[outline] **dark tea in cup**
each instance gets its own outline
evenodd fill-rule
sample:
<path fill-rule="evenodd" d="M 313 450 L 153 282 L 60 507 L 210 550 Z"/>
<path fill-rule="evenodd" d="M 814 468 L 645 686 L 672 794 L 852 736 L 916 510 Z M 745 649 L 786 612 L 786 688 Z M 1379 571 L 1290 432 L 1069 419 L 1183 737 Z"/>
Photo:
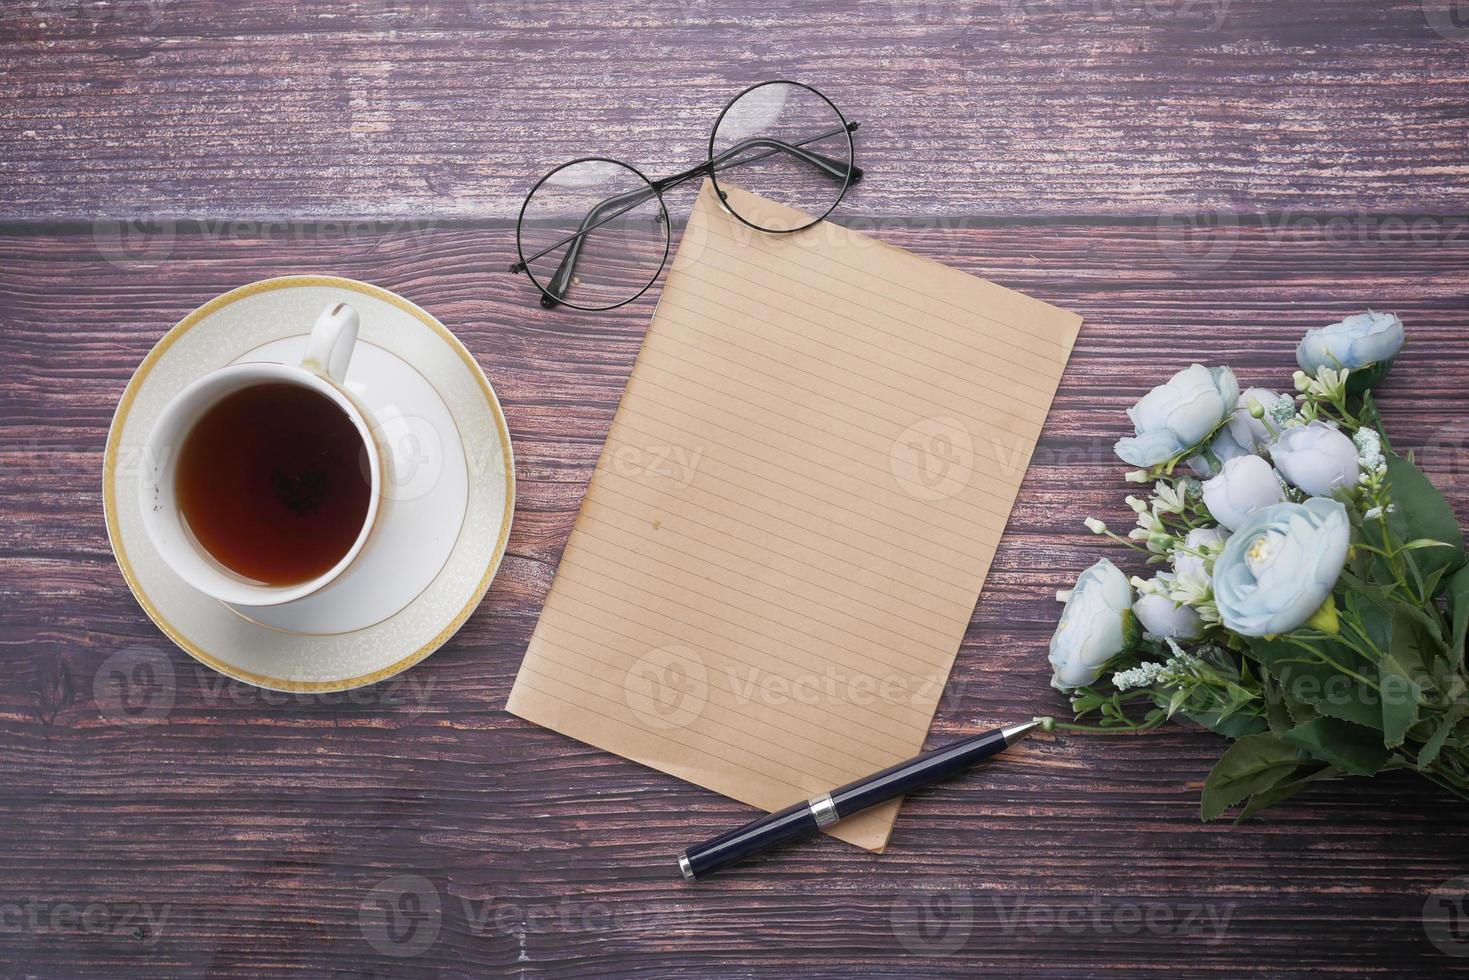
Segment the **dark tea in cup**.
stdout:
<path fill-rule="evenodd" d="M 183 440 L 175 472 L 175 493 L 183 520 L 201 547 L 221 565 L 238 575 L 266 586 L 289 586 L 309 581 L 331 570 L 353 548 L 367 517 L 372 491 L 366 444 L 350 416 L 334 401 L 309 387 L 282 382 L 262 382 L 230 392 L 203 412 Z"/>

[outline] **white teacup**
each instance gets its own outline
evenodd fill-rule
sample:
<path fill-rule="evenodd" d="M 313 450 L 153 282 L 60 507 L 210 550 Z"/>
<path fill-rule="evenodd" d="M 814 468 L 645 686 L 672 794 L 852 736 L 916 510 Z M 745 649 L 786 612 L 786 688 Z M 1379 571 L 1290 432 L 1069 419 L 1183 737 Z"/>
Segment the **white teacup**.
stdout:
<path fill-rule="evenodd" d="M 306 354 L 299 365 L 276 363 L 235 364 L 212 372 L 189 384 L 164 407 L 146 441 L 140 498 L 146 531 L 161 557 L 180 578 L 199 591 L 233 605 L 262 607 L 287 603 L 314 594 L 330 584 L 352 565 L 371 535 L 381 509 L 384 456 L 369 415 L 347 393 L 342 384 L 357 340 L 359 317 L 347 303 L 336 303 L 325 309 L 312 329 Z M 363 524 L 352 545 L 331 569 L 306 582 L 275 586 L 248 579 L 223 565 L 205 550 L 187 526 L 175 494 L 175 478 L 180 446 L 197 420 L 213 405 L 231 392 L 262 383 L 284 383 L 307 388 L 331 400 L 348 416 L 366 448 L 370 493 Z"/>

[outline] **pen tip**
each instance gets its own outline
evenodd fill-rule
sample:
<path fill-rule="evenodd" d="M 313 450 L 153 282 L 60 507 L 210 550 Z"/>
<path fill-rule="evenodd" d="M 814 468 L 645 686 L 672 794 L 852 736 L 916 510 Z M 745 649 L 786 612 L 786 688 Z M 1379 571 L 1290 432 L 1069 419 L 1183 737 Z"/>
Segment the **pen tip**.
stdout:
<path fill-rule="evenodd" d="M 1042 725 L 1038 719 L 1028 722 L 1005 727 L 1001 731 L 1007 745 L 1012 745 L 1030 734 Z"/>

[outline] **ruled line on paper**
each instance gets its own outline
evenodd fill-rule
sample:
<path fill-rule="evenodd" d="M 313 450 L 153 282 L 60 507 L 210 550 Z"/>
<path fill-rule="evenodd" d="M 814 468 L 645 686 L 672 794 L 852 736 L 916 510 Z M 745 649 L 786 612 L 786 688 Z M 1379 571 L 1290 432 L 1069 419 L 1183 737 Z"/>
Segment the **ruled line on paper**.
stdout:
<path fill-rule="evenodd" d="M 627 623 L 630 628 L 655 633 L 660 637 L 650 645 L 654 649 L 678 642 L 678 634 L 648 626 L 643 620 L 629 620 L 617 613 L 588 604 L 602 614 L 597 620 L 585 618 L 570 610 L 560 610 L 557 623 L 551 628 L 556 632 L 570 634 L 580 644 L 577 653 L 616 669 L 618 664 L 590 657 L 601 642 L 593 633 L 610 632 L 635 644 L 649 644 L 646 639 L 607 626 L 607 619 Z M 774 655 L 757 656 L 757 652 L 736 646 L 733 650 L 719 651 L 729 677 L 744 676 L 747 690 L 755 690 L 752 681 L 763 680 L 755 674 L 763 670 L 794 685 L 811 684 L 811 679 L 794 672 L 783 672 L 770 666 L 772 661 L 783 665 L 791 662 Z M 859 700 L 835 694 L 829 698 L 809 699 L 808 704 L 815 714 L 840 718 L 845 707 L 856 704 L 863 709 L 876 708 L 868 722 L 886 719 L 892 710 L 922 711 L 910 703 L 894 698 L 895 691 L 881 691 L 874 689 Z M 879 753 L 900 753 L 906 749 L 906 733 L 873 728 L 867 733 L 857 733 L 846 736 L 855 744 L 868 746 Z M 900 689 L 909 690 L 907 702 L 911 702 L 916 693 L 929 689 L 933 675 L 919 674 L 900 677 Z M 796 718 L 819 732 L 830 730 L 814 718 Z M 897 740 L 881 746 L 866 738 L 872 732 Z M 727 690 L 748 702 L 752 699 L 729 685 Z M 583 631 L 574 631 L 565 626 L 568 621 L 586 627 Z M 544 650 L 537 649 L 537 656 L 545 656 Z"/>
<path fill-rule="evenodd" d="M 699 645 L 712 648 L 722 639 L 732 640 L 743 628 L 743 624 L 728 619 L 720 620 L 718 630 L 671 617 L 674 621 L 694 631 L 715 637 L 713 641 L 705 640 Z M 880 676 L 898 670 L 898 676 L 926 676 L 906 671 L 874 655 L 857 651 L 845 650 L 851 657 L 869 660 L 878 665 L 875 669 L 869 663 L 844 665 L 863 672 L 868 676 Z M 787 643 L 784 648 L 789 651 L 787 657 L 761 650 L 768 659 L 788 664 L 799 671 L 812 665 L 811 658 L 821 656 L 818 652 L 804 649 L 796 643 Z M 616 600 L 622 608 L 635 607 L 648 615 L 662 617 L 661 613 L 654 607 L 632 602 L 623 597 L 598 589 L 574 578 L 568 591 L 576 592 L 578 586 Z M 648 619 L 628 618 L 619 611 L 600 607 L 593 603 L 586 603 L 605 617 L 619 618 L 632 624 L 645 625 Z M 780 642 L 784 637 L 766 632 L 755 632 L 756 636 Z M 881 699 L 899 708 L 907 707 L 900 702 L 891 700 L 885 695 L 879 695 Z M 742 663 L 737 656 L 729 659 L 735 663 Z"/>
<path fill-rule="evenodd" d="M 512 713 L 771 811 L 917 753 L 921 748 L 1079 327 L 1079 317 L 829 224 L 787 237 L 753 233 L 724 211 L 707 186 L 701 191 L 510 697 Z M 898 808 L 895 802 L 830 828 L 836 836 L 871 849 L 883 848 Z M 730 188 L 741 213 L 783 215 L 782 207 Z"/>
<path fill-rule="evenodd" d="M 819 538 L 820 544 L 806 545 L 810 551 L 836 561 L 848 560 L 823 549 L 822 544 L 832 544 L 856 552 L 859 557 L 875 559 L 893 570 L 893 581 L 912 581 L 896 573 L 916 574 L 959 593 L 966 591 L 966 582 L 946 579 L 930 568 L 920 568 L 888 553 L 898 546 L 867 536 L 862 544 L 847 543 L 841 535 L 856 533 L 853 526 L 839 523 L 808 509 L 787 505 L 785 514 L 754 507 L 753 502 L 770 500 L 751 492 L 740 499 L 717 493 L 704 486 L 690 486 L 676 498 L 664 495 L 653 501 L 646 500 L 635 491 L 642 489 L 640 484 L 628 480 L 615 484 L 609 480 L 598 487 L 601 495 L 610 494 L 652 509 L 663 507 L 676 516 L 715 530 L 713 523 L 688 516 L 687 510 L 694 510 L 705 516 L 717 516 L 756 532 L 769 529 L 771 520 L 784 528 L 783 544 L 804 533 Z M 977 573 L 976 560 L 989 557 L 971 552 L 968 566 L 933 561 L 929 565 L 949 569 L 967 577 Z M 808 524 L 796 523 L 803 519 L 824 521 L 828 528 L 826 535 L 819 535 Z M 964 607 L 964 600 L 926 590 L 921 590 L 948 603 Z M 718 501 L 712 509 L 706 509 L 693 499 L 706 497 Z M 737 504 L 736 512 L 727 512 L 717 509 L 725 504 Z"/>
<path fill-rule="evenodd" d="M 766 373 L 774 381 L 784 381 L 780 376 L 761 369 L 761 364 L 771 364 L 773 353 L 783 357 L 788 353 L 807 361 L 817 361 L 827 367 L 839 362 L 830 354 L 842 354 L 852 360 L 859 360 L 856 356 L 826 341 L 826 336 L 801 336 L 824 350 L 824 359 L 809 351 L 800 350 L 774 336 L 717 334 L 718 329 L 748 329 L 751 325 L 777 328 L 778 324 L 766 319 L 746 319 L 737 325 L 690 306 L 668 303 L 668 310 L 683 313 L 683 317 L 675 317 L 685 329 L 687 335 L 664 334 L 659 341 L 701 345 L 713 342 L 733 353 L 723 359 Z M 937 385 L 921 393 L 920 397 L 932 404 L 936 410 L 967 411 L 963 406 L 945 406 L 933 392 L 937 392 L 960 401 L 976 401 L 981 404 L 980 395 L 992 394 L 989 388 L 974 385 L 971 379 L 968 391 L 957 391 Z M 898 392 L 903 403 L 876 398 L 877 403 L 909 413 L 915 410 L 914 393 L 891 381 L 869 375 L 858 376 L 853 372 L 852 381 L 880 385 Z M 871 397 L 870 393 L 852 383 L 844 383 L 835 379 L 821 379 L 826 385 L 864 397 Z M 889 368 L 889 376 L 903 381 L 918 381 L 912 373 L 900 372 Z M 1025 392 L 1040 391 L 1011 381 L 1011 387 Z M 1028 406 L 1039 409 L 1044 415 L 1044 406 L 1027 401 Z M 738 356 L 732 351 L 754 357 L 755 363 Z M 776 367 L 786 366 L 783 361 L 773 361 Z M 758 350 L 750 344 L 760 344 L 765 350 Z M 709 303 L 706 305 L 720 309 L 720 304 Z M 746 337 L 751 338 L 743 344 L 738 341 Z M 798 370 L 799 375 L 807 375 L 803 370 Z M 866 364 L 877 364 L 869 359 Z M 701 329 L 705 325 L 712 329 Z"/>
<path fill-rule="evenodd" d="M 872 338 L 873 328 L 862 307 L 829 307 L 793 313 L 785 293 L 769 302 L 727 283 L 718 283 L 715 271 L 701 266 L 704 276 L 686 272 L 687 278 L 708 288 L 703 295 L 681 296 L 673 305 L 706 320 L 713 326 L 730 326 L 716 314 L 731 312 L 735 303 L 740 305 L 742 336 L 760 336 L 763 342 L 794 349 L 764 335 L 794 323 L 804 325 L 798 339 L 911 379 L 916 375 L 900 371 L 891 362 L 904 364 L 914 369 L 953 377 L 962 388 L 965 379 L 942 367 L 942 362 L 967 357 L 1005 362 L 1004 372 L 992 370 L 983 362 L 975 364 L 974 373 L 1003 379 L 1007 388 L 1026 393 L 1041 392 L 1055 380 L 1041 375 L 1039 385 L 1019 381 L 1012 372 L 1029 369 L 993 349 L 971 355 L 925 347 L 919 340 L 932 334 L 906 338 L 892 333 L 892 345 L 877 344 Z M 866 347 L 868 354 L 856 354 L 839 345 L 837 340 L 848 340 Z M 915 350 L 927 349 L 940 363 L 917 356 Z M 751 306 L 766 312 L 759 315 L 748 313 Z M 908 399 L 916 394 L 911 390 L 904 393 Z M 942 389 L 954 395 L 954 389 Z M 997 344 L 1002 350 L 1012 348 Z"/>
<path fill-rule="evenodd" d="M 871 531 L 875 533 L 877 528 L 887 528 L 899 534 L 907 533 L 900 528 L 876 520 L 864 530 L 849 522 L 840 522 L 830 516 L 831 512 L 823 513 L 801 506 L 802 500 L 779 502 L 803 519 L 807 518 L 824 521 L 845 532 Z M 704 486 L 690 487 L 690 494 L 707 494 L 723 502 L 736 504 L 740 513 L 754 509 L 751 505 L 752 500 L 776 500 L 760 490 L 725 478 L 720 485 L 740 491 L 744 496 L 744 500 L 737 500 L 727 495 L 715 493 Z M 964 576 L 972 576 L 976 571 L 976 561 L 987 559 L 988 554 L 980 555 L 972 551 L 966 554 L 941 542 L 922 539 L 923 543 L 939 548 L 951 549 L 959 557 L 958 561 L 968 561 L 968 565 L 957 563 L 952 564 L 936 559 L 931 560 L 929 564 L 947 568 Z M 821 501 L 841 514 L 848 515 L 854 512 L 842 510 L 836 503 Z M 884 560 L 906 568 L 912 568 L 884 555 Z M 626 492 L 618 488 L 608 487 L 606 492 Z M 619 445 L 632 446 L 636 444 L 623 441 Z M 893 542 L 882 541 L 877 543 L 894 545 Z M 979 542 L 978 547 L 985 547 L 986 542 Z M 956 587 L 963 588 L 963 583 L 955 583 Z"/>
<path fill-rule="evenodd" d="M 658 371 L 662 367 L 656 362 L 668 355 L 659 350 L 647 358 L 639 378 L 639 384 L 654 386 L 661 392 L 667 392 L 682 405 L 689 404 L 717 410 L 730 408 L 728 404 L 712 403 L 706 399 L 692 397 L 687 391 L 680 391 L 678 383 L 664 383 L 646 376 L 648 370 Z M 808 421 L 801 421 L 792 415 L 782 413 L 760 403 L 742 402 L 737 407 L 763 413 L 769 416 L 791 424 L 805 434 L 794 437 L 821 449 L 820 437 L 824 435 L 844 439 L 852 439 Z M 730 394 L 715 386 L 712 382 L 701 379 L 699 383 L 692 386 L 695 390 L 713 397 L 724 396 L 724 402 L 728 402 Z M 1009 469 L 1015 467 L 1016 460 L 992 456 L 975 450 L 976 457 Z M 884 471 L 886 467 L 863 458 L 860 454 L 850 454 L 845 458 Z M 747 385 L 764 396 L 788 399 L 759 386 Z M 747 415 L 736 415 L 739 421 L 759 424 L 761 420 L 751 418 Z M 892 439 L 907 426 L 903 425 L 897 433 L 889 434 L 883 440 L 885 447 L 891 445 Z M 1012 488 L 1018 488 L 1020 480 L 1000 480 Z M 850 428 L 863 432 L 875 432 L 859 425 L 849 423 Z M 649 400 L 656 404 L 661 404 L 663 400 L 656 392 Z M 676 379 L 690 380 L 685 376 L 665 368 Z M 893 426 L 901 426 L 900 422 L 893 422 Z M 1034 432 L 1025 438 L 1034 438 Z M 859 449 L 871 449 L 858 445 Z M 1010 434 L 1020 436 L 1020 432 Z M 819 441 L 813 443 L 813 438 Z"/>
<path fill-rule="evenodd" d="M 807 755 L 808 751 L 819 750 L 844 757 L 849 764 L 865 765 L 876 755 L 887 760 L 887 765 L 907 758 L 906 749 L 895 749 L 853 739 L 837 742 L 826 727 L 808 722 L 792 724 L 789 715 L 770 711 L 751 710 L 748 702 L 741 702 L 738 688 L 726 683 L 718 686 L 719 699 L 710 697 L 705 711 L 725 711 L 729 717 L 720 721 L 721 730 L 757 739 L 781 750 L 812 762 L 819 768 L 824 764 L 822 755 Z M 540 659 L 571 669 L 579 670 L 589 663 L 605 669 L 587 673 L 615 691 L 611 701 L 618 703 L 626 666 L 587 655 L 588 650 L 595 652 L 601 647 L 600 641 L 557 628 L 546 639 Z M 830 710 L 823 716 L 847 723 L 851 719 L 840 711 Z M 802 769 L 819 780 L 830 778 L 834 773 L 815 774 Z M 712 674 L 711 691 L 716 687 L 712 682 L 723 675 Z M 565 661 L 551 654 L 565 655 Z"/>
<path fill-rule="evenodd" d="M 838 496 L 863 501 L 867 499 L 855 485 L 839 487 L 829 483 L 810 484 L 804 487 L 794 486 L 792 480 L 767 479 L 766 484 L 772 492 L 790 492 L 806 499 L 841 508 L 841 501 L 814 492 L 819 489 L 830 491 Z M 623 406 L 618 417 L 631 416 L 651 427 L 671 428 L 701 440 L 704 444 L 720 448 L 731 449 L 727 444 L 668 421 L 660 415 Z M 746 475 L 764 476 L 760 468 L 723 459 L 721 463 L 726 469 Z M 925 526 L 944 529 L 943 525 L 920 515 L 903 512 L 892 516 Z M 986 524 L 960 517 L 983 534 L 999 535 L 1003 528 L 1001 524 Z M 661 437 L 623 421 L 622 427 L 654 439 Z M 742 458 L 768 466 L 781 466 L 781 462 L 751 456 Z M 882 520 L 884 525 L 904 534 L 911 534 L 913 530 Z M 927 541 L 936 546 L 945 547 L 941 541 Z M 686 419 L 695 418 L 690 412 L 680 416 Z M 870 481 L 852 481 L 871 487 Z"/>
<path fill-rule="evenodd" d="M 878 586 L 837 577 L 832 580 L 846 586 L 851 590 L 838 588 L 831 582 L 815 583 L 809 586 L 830 600 L 818 601 L 818 605 L 841 616 L 850 615 L 841 608 L 845 604 L 867 605 L 881 600 L 884 590 Z M 709 567 L 735 577 L 741 576 L 740 564 L 762 564 L 761 560 L 742 553 L 720 542 L 718 538 L 703 538 L 701 544 L 710 550 Z M 914 631 L 921 635 L 927 633 L 945 635 L 928 621 L 898 612 L 892 612 L 893 624 L 874 623 L 858 615 L 853 616 L 855 626 L 869 625 L 877 629 L 899 632 Z M 625 520 L 605 519 L 608 526 L 618 531 L 636 533 L 643 522 L 635 517 L 631 528 Z M 800 560 L 785 554 L 781 563 L 799 570 L 821 570 L 818 566 L 799 564 Z M 674 557 L 698 559 L 704 556 L 679 546 L 670 546 Z M 769 568 L 783 578 L 791 578 L 796 573 L 776 567 L 776 563 L 765 558 Z M 627 513 L 610 507 L 599 499 L 593 506 L 606 509 L 621 517 Z M 892 587 L 901 587 L 901 582 L 885 576 L 883 582 Z M 652 556 L 647 556 L 650 561 L 672 564 Z M 732 590 L 743 595 L 750 595 L 730 585 Z M 593 540 L 603 540 L 591 532 L 587 532 Z M 930 615 L 943 615 L 933 610 L 927 610 Z"/>
<path fill-rule="evenodd" d="M 855 335 L 826 322 L 838 315 L 835 308 L 821 311 L 810 317 L 791 312 L 778 302 L 766 302 L 738 292 L 728 285 L 721 286 L 713 280 L 689 274 L 689 278 L 713 288 L 721 288 L 730 294 L 730 299 L 717 299 L 712 295 L 684 298 L 689 304 L 704 304 L 719 312 L 729 311 L 732 298 L 770 312 L 765 316 L 746 316 L 742 326 L 761 328 L 775 328 L 792 320 L 805 321 L 820 332 L 803 335 L 801 339 L 824 348 L 829 352 L 843 354 L 872 366 L 885 368 L 895 375 L 914 381 L 916 377 L 876 358 L 889 357 L 915 368 L 951 377 L 962 388 L 966 381 L 973 385 L 974 378 L 967 379 L 932 362 L 915 356 L 912 349 L 924 347 L 916 340 L 905 341 L 894 334 L 894 343 L 889 346 L 867 343 L 871 356 L 864 357 L 838 345 L 836 339 L 855 340 Z M 1004 370 L 991 369 L 986 365 L 975 365 L 975 373 L 1003 380 L 1008 391 L 1027 394 L 1044 393 L 1046 383 L 1055 383 L 1046 378 L 1041 385 L 1027 384 L 1003 373 L 1023 366 L 994 351 L 985 351 L 982 356 L 1006 363 Z M 703 319 L 716 326 L 731 325 L 708 310 L 680 306 L 674 302 L 673 308 Z M 796 350 L 776 339 L 765 338 L 763 342 L 788 350 Z M 941 360 L 951 359 L 956 355 L 925 347 Z M 870 327 L 853 315 L 848 321 L 860 329 Z M 1025 401 L 1031 407 L 1040 409 L 1043 416 L 1045 407 L 1034 401 Z M 963 392 L 941 387 L 945 393 L 963 396 Z M 912 398 L 914 393 L 907 390 L 905 397 Z"/>
<path fill-rule="evenodd" d="M 932 666 L 947 669 L 947 665 L 924 660 L 920 653 L 930 648 L 892 629 L 881 630 L 886 637 L 868 637 L 852 628 L 856 623 L 842 625 L 840 615 L 821 616 L 741 590 L 732 590 L 715 582 L 710 589 L 698 589 L 682 584 L 668 572 L 656 573 L 641 567 L 637 559 L 646 557 L 640 552 L 628 561 L 619 561 L 592 544 L 604 544 L 606 539 L 589 537 L 580 542 L 584 552 L 582 558 L 594 558 L 604 566 L 605 573 L 621 575 L 620 584 L 637 590 L 647 596 L 678 596 L 680 602 L 699 604 L 705 601 L 722 601 L 722 607 L 744 615 L 756 615 L 790 633 L 807 636 L 820 642 L 831 642 L 829 634 L 833 633 L 852 638 L 844 642 L 858 641 L 859 646 L 850 649 L 865 650 L 869 646 L 881 649 L 897 649 L 899 644 L 908 651 L 905 655 Z M 640 583 L 649 581 L 655 584 L 648 588 Z M 818 604 L 808 598 L 807 603 L 814 607 Z"/>
<path fill-rule="evenodd" d="M 934 297 L 906 292 L 903 298 L 888 297 L 866 284 L 874 280 L 896 284 L 879 276 L 863 273 L 867 282 L 842 280 L 832 274 L 834 269 L 819 270 L 803 264 L 798 259 L 808 256 L 828 262 L 837 270 L 851 269 L 816 251 L 804 252 L 785 251 L 779 255 L 779 264 L 762 261 L 770 258 L 770 254 L 762 250 L 734 250 L 712 249 L 706 244 L 704 251 L 727 256 L 746 264 L 762 267 L 779 278 L 796 283 L 830 299 L 844 299 L 844 295 L 824 287 L 837 282 L 879 298 L 891 301 L 900 306 L 921 305 L 928 302 L 942 303 L 968 317 L 985 319 L 999 326 L 1062 348 L 1069 351 L 1069 346 L 1034 334 L 1011 322 L 1003 321 L 977 310 L 963 308 Z M 708 234 L 740 246 L 746 242 L 711 226 Z M 811 281 L 798 280 L 789 275 L 789 269 L 803 268 L 816 274 Z M 966 324 L 931 314 L 932 318 L 965 330 Z M 916 323 L 895 315 L 890 318 L 895 323 L 912 327 Z M 1052 352 L 1026 350 L 1044 358 Z"/>
<path fill-rule="evenodd" d="M 711 521 L 686 516 L 669 508 L 669 513 L 681 520 L 686 520 L 717 536 L 709 542 L 719 553 L 738 560 L 755 560 L 735 547 L 735 543 L 745 543 L 740 533 L 716 527 Z M 943 606 L 956 606 L 963 608 L 963 602 L 939 595 L 903 577 L 879 568 L 876 583 L 855 583 L 858 588 L 868 592 L 901 587 L 914 594 L 938 599 Z M 645 522 L 657 519 L 628 509 L 611 505 L 605 498 L 609 495 L 636 502 L 638 498 L 622 493 L 614 486 L 604 485 L 594 505 L 635 522 Z M 766 549 L 767 553 L 796 562 L 811 560 L 776 547 L 777 541 Z M 705 517 L 716 516 L 753 530 L 760 530 L 755 526 L 732 515 L 703 513 Z M 947 610 L 916 603 L 920 611 L 932 615 L 944 615 Z M 823 557 L 833 557 L 814 545 L 807 549 Z M 928 626 L 924 621 L 903 617 L 905 621 L 921 626 Z M 899 565 L 904 571 L 919 574 L 924 572 L 905 565 Z M 858 597 L 833 589 L 833 594 L 851 598 Z M 819 571 L 826 569 L 813 563 L 812 567 Z"/>
<path fill-rule="evenodd" d="M 849 428 L 869 433 L 890 444 L 896 432 L 901 432 L 913 417 L 912 407 L 903 408 L 897 404 L 877 397 L 870 392 L 865 393 L 869 410 L 873 407 L 872 403 L 898 408 L 906 413 L 904 420 L 873 413 L 871 418 L 885 423 L 896 431 L 886 433 L 863 425 L 853 420 L 845 419 L 837 412 L 814 406 L 804 406 L 804 410 L 839 421 Z M 763 397 L 777 398 L 784 402 L 796 404 L 787 392 L 802 393 L 827 399 L 835 407 L 855 408 L 859 406 L 826 393 L 821 393 L 786 380 L 772 371 L 751 368 L 758 378 L 771 382 L 770 386 L 747 384 Z M 665 348 L 659 350 L 642 365 L 644 372 L 639 379 L 644 383 L 648 383 L 645 373 L 648 368 L 677 375 L 678 367 L 654 363 L 665 359 L 693 366 L 698 364 Z M 1023 468 L 1027 460 L 1007 459 L 980 453 L 982 457 L 1005 466 Z M 694 345 L 692 339 L 664 337 L 662 341 L 666 346 L 670 341 L 683 345 Z M 689 333 L 717 342 L 718 338 L 691 329 Z M 704 386 L 722 394 L 726 392 L 706 381 Z M 689 326 L 676 317 L 668 318 L 681 326 Z M 743 367 L 748 366 L 737 359 L 730 359 L 732 363 Z M 846 391 L 861 395 L 858 389 L 845 387 Z M 945 410 L 935 402 L 936 407 L 940 412 Z M 1019 481 L 1014 480 L 1011 484 L 1018 487 Z"/>

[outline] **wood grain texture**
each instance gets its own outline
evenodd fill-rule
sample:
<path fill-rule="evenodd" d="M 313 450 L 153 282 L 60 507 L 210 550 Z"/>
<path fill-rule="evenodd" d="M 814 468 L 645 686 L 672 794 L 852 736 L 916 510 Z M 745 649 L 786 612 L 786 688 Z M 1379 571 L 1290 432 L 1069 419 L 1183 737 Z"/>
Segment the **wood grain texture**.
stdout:
<path fill-rule="evenodd" d="M 1087 321 L 934 723 L 933 742 L 1063 705 L 1043 660 L 1059 587 L 1106 550 L 1079 525 L 1086 514 L 1125 522 L 1120 469 L 1110 454 L 1128 403 L 1190 359 L 1235 365 L 1244 384 L 1285 386 L 1300 332 L 1369 305 L 1401 313 L 1413 339 L 1379 393 L 1395 442 L 1412 449 L 1469 522 L 1469 88 L 1469 21 L 1435 0 L 981 0 L 582 2 L 575 0 L 260 0 L 23 0 L 0 7 L 0 907 L 0 976 L 455 977 L 546 975 L 1183 977 L 1444 976 L 1466 968 L 1430 944 L 1420 918 L 1429 890 L 1464 871 L 1469 829 L 1449 797 L 1409 778 L 1325 785 L 1245 827 L 1197 823 L 1197 791 L 1221 744 L 1211 735 L 1169 728 L 1142 738 L 1033 740 L 976 774 L 907 801 L 885 856 L 818 839 L 691 889 L 671 864 L 677 849 L 748 817 L 747 808 L 519 721 L 502 708 L 638 348 L 656 292 L 613 314 L 546 313 L 506 267 L 514 248 L 509 224 L 532 180 L 564 158 L 603 152 L 663 172 L 698 158 L 715 112 L 742 85 L 781 75 L 814 82 L 863 123 L 858 151 L 870 175 L 839 212 L 857 228 L 1082 313 Z M 501 395 L 515 442 L 519 497 L 509 554 L 485 602 L 448 646 L 402 677 L 351 696 L 279 697 L 226 681 L 169 646 L 132 600 L 108 552 L 99 484 L 105 429 L 131 371 L 172 322 L 217 293 L 260 277 L 299 272 L 343 273 L 397 290 L 443 319 L 474 352 Z M 119 700 L 108 682 L 122 657 L 141 664 Z M 371 914 L 380 898 L 394 901 L 393 930 Z"/>
<path fill-rule="evenodd" d="M 1429 889 L 1463 871 L 1469 828 L 1448 796 L 1405 777 L 1326 785 L 1244 827 L 1197 822 L 1197 789 L 1221 747 L 1215 736 L 1172 728 L 1141 738 L 1032 740 L 969 777 L 907 801 L 888 853 L 876 857 L 826 839 L 789 849 L 695 888 L 684 885 L 670 860 L 679 848 L 749 816 L 747 808 L 519 721 L 502 708 L 639 343 L 654 296 L 610 315 L 541 311 L 523 280 L 502 272 L 513 244 L 504 227 L 302 227 L 290 234 L 181 226 L 125 249 L 88 227 L 0 236 L 0 921 L 0 971 L 12 976 L 418 976 L 692 974 L 715 976 L 985 975 L 1040 977 L 1443 976 L 1464 965 L 1431 946 L 1419 920 Z M 502 397 L 517 452 L 519 499 L 508 559 L 484 604 L 445 648 L 407 675 L 352 697 L 276 697 L 228 682 L 170 648 L 132 601 L 107 549 L 98 483 L 106 426 L 129 373 L 166 328 L 196 305 L 232 286 L 272 274 L 341 272 L 397 290 L 443 319 L 475 353 Z M 1327 229 L 1247 221 L 1207 237 L 1166 224 L 1059 221 L 1042 224 L 967 222 L 881 226 L 881 237 L 1082 313 L 1087 321 L 934 724 L 933 742 L 1065 704 L 1048 686 L 1045 643 L 1058 612 L 1050 593 L 1105 550 L 1079 526 L 1088 513 L 1123 521 L 1121 469 L 1109 455 L 1129 404 L 1157 378 L 1192 359 L 1233 364 L 1245 384 L 1284 385 L 1301 331 L 1369 304 L 1401 313 L 1413 338 L 1380 393 L 1386 419 L 1469 520 L 1469 300 L 1463 279 L 1469 234 L 1447 219 L 1406 236 L 1365 219 Z M 156 669 L 127 705 L 154 724 L 129 723 L 96 679 L 130 649 Z M 419 888 L 428 902 L 386 934 L 361 906 Z"/>
<path fill-rule="evenodd" d="M 513 217 L 533 180 L 563 160 L 590 154 L 614 155 L 655 173 L 679 171 L 706 152 L 709 127 L 722 104 L 743 86 L 775 77 L 798 77 L 827 90 L 852 118 L 861 119 L 860 160 L 872 177 L 851 195 L 848 213 L 887 215 L 1111 215 L 1292 212 L 1468 212 L 1469 36 L 1450 0 L 855 0 L 652 0 L 634 5 L 580 0 L 261 0 L 25 0 L 0 7 L 0 207 L 10 218 L 177 215 L 261 218 L 288 215 Z"/>

